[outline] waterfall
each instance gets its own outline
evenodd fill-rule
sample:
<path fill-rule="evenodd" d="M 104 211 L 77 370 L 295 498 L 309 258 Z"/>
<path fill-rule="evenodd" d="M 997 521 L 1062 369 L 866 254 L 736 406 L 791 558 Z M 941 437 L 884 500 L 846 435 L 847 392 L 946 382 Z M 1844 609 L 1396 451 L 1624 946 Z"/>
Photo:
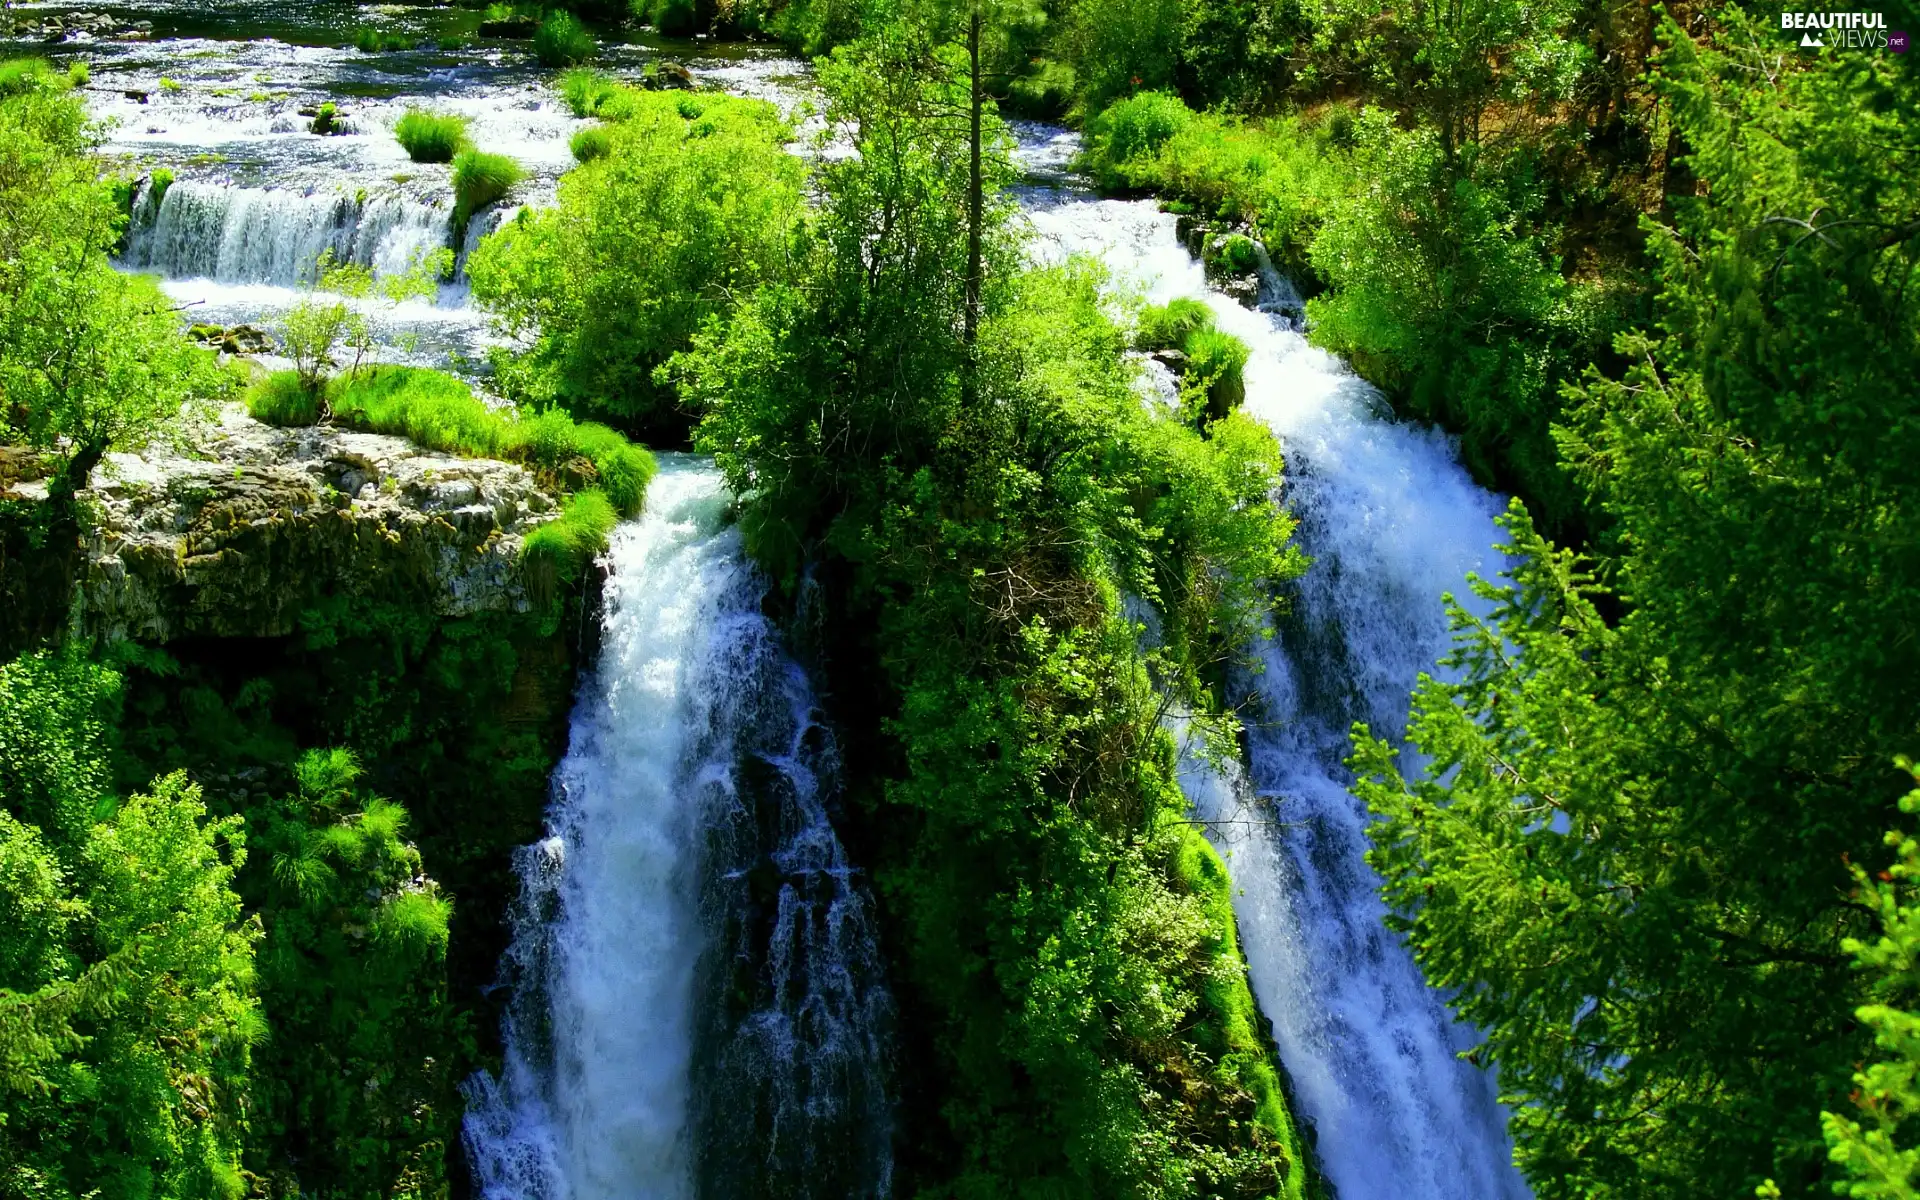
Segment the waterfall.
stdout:
<path fill-rule="evenodd" d="M 760 609 L 765 583 L 744 557 L 718 471 L 700 459 L 664 455 L 643 516 L 612 535 L 601 657 L 575 708 L 568 751 L 556 774 L 547 837 L 517 855 L 522 888 L 503 980 L 512 987 L 503 1073 L 470 1080 L 465 1140 L 481 1194 L 493 1200 L 661 1200 L 697 1196 L 885 1197 L 889 1189 L 891 1124 L 883 1073 L 889 1011 L 867 898 L 828 821 L 836 755 L 805 677 Z"/>
<path fill-rule="evenodd" d="M 177 181 L 167 187 L 157 207 L 151 201 L 151 184 L 141 189 L 122 260 L 130 268 L 155 271 L 171 278 L 206 278 L 225 283 L 253 283 L 295 288 L 310 279 L 315 261 L 329 249 L 338 262 L 365 265 L 380 273 L 404 272 L 428 253 L 451 245 L 450 221 L 446 210 L 389 192 L 353 194 L 259 189 L 196 181 Z"/>
<path fill-rule="evenodd" d="M 1377 879 L 1365 862 L 1367 814 L 1348 789 L 1347 730 L 1356 718 L 1394 737 L 1403 732 L 1411 687 L 1449 645 L 1441 594 L 1466 594 L 1464 575 L 1497 571 L 1497 498 L 1472 484 L 1443 434 L 1390 421 L 1376 393 L 1295 329 L 1298 300 L 1270 283 L 1260 311 L 1246 309 L 1213 290 L 1174 234 L 1174 219 L 1151 206 L 1046 191 L 1028 196 L 1028 216 L 1049 247 L 1101 258 L 1122 285 L 1140 287 L 1154 303 L 1188 295 L 1208 302 L 1219 326 L 1249 344 L 1244 411 L 1268 424 L 1282 441 L 1288 464 L 1287 499 L 1300 521 L 1297 539 L 1315 562 L 1294 589 L 1291 612 L 1260 652 L 1264 669 L 1243 681 L 1264 710 L 1249 717 L 1249 772 L 1223 774 L 1188 757 L 1182 776 L 1236 883 L 1236 910 L 1256 996 L 1270 1020 L 1301 1119 L 1311 1128 L 1323 1169 L 1341 1200 L 1516 1200 L 1529 1194 L 1515 1169 L 1491 1075 L 1455 1057 L 1474 1040 L 1424 982 L 1405 944 L 1383 926 Z"/>

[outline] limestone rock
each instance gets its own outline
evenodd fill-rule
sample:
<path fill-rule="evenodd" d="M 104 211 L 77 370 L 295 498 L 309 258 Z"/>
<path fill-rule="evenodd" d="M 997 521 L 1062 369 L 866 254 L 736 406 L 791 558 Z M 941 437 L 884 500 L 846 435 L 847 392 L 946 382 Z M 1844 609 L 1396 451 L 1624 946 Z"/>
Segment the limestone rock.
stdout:
<path fill-rule="evenodd" d="M 230 405 L 216 427 L 197 435 L 188 454 L 153 449 L 143 455 L 113 455 L 96 470 L 88 496 L 95 519 L 76 589 L 78 631 L 91 639 L 160 642 L 188 636 L 267 637 L 295 633 L 302 613 L 331 598 L 400 603 L 449 617 L 492 611 L 527 611 L 533 606 L 517 564 L 524 535 L 557 513 L 555 504 L 521 465 L 428 452 L 402 438 L 321 427 L 283 429 L 259 423 Z"/>

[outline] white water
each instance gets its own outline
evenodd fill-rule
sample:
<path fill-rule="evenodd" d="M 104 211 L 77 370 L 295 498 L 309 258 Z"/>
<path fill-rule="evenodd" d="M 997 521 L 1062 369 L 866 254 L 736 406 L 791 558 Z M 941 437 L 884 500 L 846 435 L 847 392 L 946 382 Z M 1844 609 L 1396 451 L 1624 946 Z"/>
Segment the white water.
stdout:
<path fill-rule="evenodd" d="M 155 271 L 173 278 L 205 278 L 224 283 L 261 283 L 291 288 L 311 282 L 317 261 L 330 252 L 335 263 L 367 266 L 382 274 L 399 274 L 420 265 L 431 251 L 451 247 L 450 211 L 393 193 L 304 192 L 242 187 L 219 183 L 182 181 L 169 186 L 156 210 L 144 190 L 135 208 L 136 217 L 129 229 L 123 260 L 130 268 Z"/>
<path fill-rule="evenodd" d="M 1356 718 L 1394 737 L 1403 731 L 1411 686 L 1449 644 L 1441 595 L 1466 593 L 1465 575 L 1497 571 L 1497 498 L 1471 483 L 1444 435 L 1391 421 L 1371 388 L 1295 330 L 1289 291 L 1269 281 L 1270 312 L 1245 309 L 1207 286 L 1202 269 L 1176 241 L 1173 218 L 1146 204 L 1047 192 L 1029 197 L 1029 216 L 1049 247 L 1099 257 L 1123 286 L 1140 289 L 1152 303 L 1187 295 L 1208 302 L 1220 326 L 1249 343 L 1245 410 L 1273 428 L 1287 452 L 1287 501 L 1300 519 L 1299 541 L 1315 562 L 1293 592 L 1293 612 L 1262 651 L 1264 670 L 1247 681 L 1266 710 L 1249 721 L 1251 779 L 1218 775 L 1189 758 L 1183 771 L 1189 794 L 1228 859 L 1237 886 L 1236 909 L 1256 995 L 1267 1013 L 1302 1116 L 1312 1129 L 1323 1169 L 1341 1200 L 1518 1200 L 1529 1193 L 1511 1164 L 1504 1116 L 1489 1075 L 1455 1057 L 1475 1040 L 1425 984 L 1402 941 L 1383 926 L 1377 878 L 1365 864 L 1367 813 L 1347 789 L 1347 729 Z"/>
<path fill-rule="evenodd" d="M 832 743 L 818 724 L 808 684 L 759 608 L 765 584 L 744 557 L 717 470 L 702 461 L 665 455 L 642 517 L 613 534 L 601 658 L 576 707 L 568 752 L 556 774 L 548 837 L 518 855 L 523 888 L 505 972 L 513 991 L 504 1074 L 471 1082 L 465 1138 L 481 1193 L 492 1200 L 674 1200 L 699 1194 L 882 1197 L 888 1192 L 890 1127 L 882 1069 L 888 1009 L 865 898 L 825 816 L 823 789 L 832 785 Z"/>

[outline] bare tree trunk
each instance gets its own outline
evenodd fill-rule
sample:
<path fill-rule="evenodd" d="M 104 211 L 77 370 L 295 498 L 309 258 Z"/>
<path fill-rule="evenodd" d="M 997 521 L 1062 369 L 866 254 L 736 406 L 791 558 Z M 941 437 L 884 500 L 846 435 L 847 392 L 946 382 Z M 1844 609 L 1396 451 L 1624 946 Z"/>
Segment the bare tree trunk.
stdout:
<path fill-rule="evenodd" d="M 970 162 L 967 203 L 968 242 L 966 275 L 964 283 L 962 397 L 964 406 L 971 408 L 978 394 L 976 345 L 981 305 L 983 263 L 982 239 L 983 234 L 982 121 L 984 94 L 981 66 L 982 0 L 971 0 L 968 33 L 969 73 Z"/>

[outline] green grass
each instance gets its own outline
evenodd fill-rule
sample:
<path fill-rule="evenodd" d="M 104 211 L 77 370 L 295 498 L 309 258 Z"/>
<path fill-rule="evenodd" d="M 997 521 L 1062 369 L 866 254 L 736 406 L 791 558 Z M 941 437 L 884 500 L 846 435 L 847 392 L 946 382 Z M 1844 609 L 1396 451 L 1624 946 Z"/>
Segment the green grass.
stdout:
<path fill-rule="evenodd" d="M 591 60 L 597 52 L 597 42 L 581 22 L 571 14 L 563 10 L 550 13 L 536 29 L 533 40 L 534 52 L 541 64 L 550 67 L 574 67 Z"/>
<path fill-rule="evenodd" d="M 1209 326 L 1191 332 L 1182 346 L 1188 356 L 1182 376 L 1183 401 L 1192 420 L 1198 425 L 1223 417 L 1244 401 L 1244 368 L 1249 356 L 1249 347 L 1237 337 Z"/>
<path fill-rule="evenodd" d="M 0 62 L 0 97 L 10 96 L 41 88 L 59 87 L 63 81 L 46 60 L 38 58 L 19 58 Z"/>
<path fill-rule="evenodd" d="M 525 538 L 521 550 L 523 568 L 537 598 L 547 601 L 556 593 L 560 582 L 577 579 L 604 546 L 618 519 L 618 514 L 607 496 L 595 488 L 575 494 L 567 500 L 559 517 L 535 529 Z"/>
<path fill-rule="evenodd" d="M 563 73 L 559 80 L 559 88 L 571 112 L 577 117 L 589 117 L 600 115 L 601 106 L 620 92 L 621 86 L 613 78 L 591 68 L 577 67 Z"/>
<path fill-rule="evenodd" d="M 332 381 L 328 393 L 335 422 L 364 431 L 404 436 L 424 447 L 454 454 L 502 458 L 527 464 L 548 485 L 562 491 L 590 487 L 604 495 L 620 516 L 637 515 L 656 465 L 650 453 L 604 425 L 577 421 L 558 408 L 526 415 L 489 408 L 457 377 L 430 369 L 381 365 Z M 247 405 L 254 418 L 276 425 L 309 425 L 318 419 L 317 404 L 300 390 L 293 372 L 285 370 L 257 382 L 247 391 Z"/>
<path fill-rule="evenodd" d="M 611 133 L 605 126 L 590 126 L 576 131 L 570 141 L 570 150 L 576 160 L 583 163 L 606 156 L 611 149 L 612 138 Z"/>
<path fill-rule="evenodd" d="M 523 171 L 515 160 L 505 155 L 485 152 L 470 147 L 460 151 L 455 157 L 452 182 L 456 201 L 455 222 L 463 229 L 472 215 L 482 208 L 503 198 L 523 177 Z"/>
<path fill-rule="evenodd" d="M 394 135 L 414 162 L 449 163 L 467 144 L 468 119 L 457 114 L 439 113 L 419 108 L 409 108 L 395 124 Z"/>
<path fill-rule="evenodd" d="M 171 93 L 182 91 L 182 85 L 172 78 L 162 76 L 158 81 L 158 86 L 161 91 Z"/>
<path fill-rule="evenodd" d="M 319 417 L 319 399 L 300 386 L 296 371 L 286 370 L 267 375 L 251 384 L 243 395 L 249 414 L 257 420 L 277 426 L 301 426 L 313 424 Z"/>
<path fill-rule="evenodd" d="M 1201 301 L 1182 296 L 1162 305 L 1147 306 L 1140 314 L 1133 340 L 1135 349 L 1150 351 L 1184 349 L 1189 336 L 1197 330 L 1212 327 L 1213 319 L 1210 309 Z"/>

